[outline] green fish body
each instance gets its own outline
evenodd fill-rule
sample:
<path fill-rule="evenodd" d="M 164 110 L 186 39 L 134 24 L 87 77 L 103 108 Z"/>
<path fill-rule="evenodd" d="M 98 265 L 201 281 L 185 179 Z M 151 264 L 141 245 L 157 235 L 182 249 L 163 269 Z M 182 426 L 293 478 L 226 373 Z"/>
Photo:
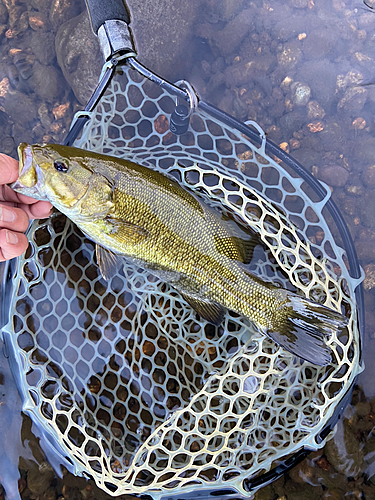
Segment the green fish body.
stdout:
<path fill-rule="evenodd" d="M 264 281 L 248 272 L 245 265 L 253 244 L 250 237 L 236 225 L 172 179 L 146 167 L 124 160 L 65 146 L 55 145 L 30 146 L 22 143 L 19 148 L 20 164 L 20 179 L 12 186 L 15 190 L 38 199 L 48 200 L 60 211 L 76 223 L 81 230 L 97 243 L 97 260 L 104 278 L 108 279 L 117 272 L 124 258 L 138 264 L 174 287 L 201 316 L 216 325 L 221 324 L 226 308 L 250 319 L 264 333 L 291 352 L 315 364 L 324 365 L 331 361 L 330 350 L 324 340 L 326 336 L 345 327 L 347 319 L 339 313 Z"/>

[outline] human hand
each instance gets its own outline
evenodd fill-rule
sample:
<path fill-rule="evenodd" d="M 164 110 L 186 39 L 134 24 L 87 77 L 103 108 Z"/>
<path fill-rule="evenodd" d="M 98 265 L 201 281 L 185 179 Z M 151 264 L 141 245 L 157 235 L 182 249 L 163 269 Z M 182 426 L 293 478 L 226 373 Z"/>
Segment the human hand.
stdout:
<path fill-rule="evenodd" d="M 19 166 L 18 161 L 4 154 L 0 154 L 0 263 L 18 256 L 25 252 L 28 245 L 28 241 L 25 232 L 29 224 L 29 219 L 41 218 L 45 218 L 51 215 L 52 209 L 52 205 L 46 201 L 39 201 L 13 191 L 7 184 L 11 183 L 17 180 L 19 175 Z"/>

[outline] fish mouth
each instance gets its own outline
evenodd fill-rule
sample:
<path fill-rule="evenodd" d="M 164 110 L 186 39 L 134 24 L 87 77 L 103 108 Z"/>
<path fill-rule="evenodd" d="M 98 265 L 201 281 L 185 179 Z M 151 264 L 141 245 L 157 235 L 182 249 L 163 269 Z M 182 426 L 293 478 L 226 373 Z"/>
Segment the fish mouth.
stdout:
<path fill-rule="evenodd" d="M 19 158 L 20 169 L 19 173 L 20 177 L 24 175 L 26 171 L 30 169 L 32 165 L 33 155 L 32 151 L 32 147 L 26 143 L 21 143 L 18 148 L 18 152 Z"/>
<path fill-rule="evenodd" d="M 47 198 L 40 193 L 40 182 L 42 174 L 41 169 L 35 161 L 33 151 L 33 147 L 26 143 L 22 143 L 18 146 L 19 166 L 19 179 L 10 185 L 12 189 L 17 192 L 39 200 L 46 200 Z"/>

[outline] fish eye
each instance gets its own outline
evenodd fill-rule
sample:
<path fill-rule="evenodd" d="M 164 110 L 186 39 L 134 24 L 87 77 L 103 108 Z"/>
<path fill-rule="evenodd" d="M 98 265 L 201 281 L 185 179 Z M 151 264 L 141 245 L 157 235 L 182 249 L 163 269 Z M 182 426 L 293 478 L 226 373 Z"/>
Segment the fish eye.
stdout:
<path fill-rule="evenodd" d="M 67 164 L 61 161 L 54 161 L 54 167 L 57 171 L 62 172 L 67 172 L 69 167 L 68 166 Z"/>

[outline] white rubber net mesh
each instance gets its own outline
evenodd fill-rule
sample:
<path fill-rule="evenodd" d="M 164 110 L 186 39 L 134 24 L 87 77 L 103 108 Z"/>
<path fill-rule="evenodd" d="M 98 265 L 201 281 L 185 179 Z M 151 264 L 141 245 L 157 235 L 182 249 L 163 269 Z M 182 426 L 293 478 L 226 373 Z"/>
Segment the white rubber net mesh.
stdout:
<path fill-rule="evenodd" d="M 129 159 L 167 173 L 239 222 L 256 230 L 261 240 L 249 269 L 344 313 L 350 318 L 348 329 L 328 340 L 334 354 L 333 364 L 319 368 L 291 355 L 260 334 L 248 320 L 228 311 L 220 328 L 201 320 L 175 290 L 141 269 L 128 266 L 108 283 L 102 279 L 95 262 L 93 244 L 61 214 L 35 224 L 29 230 L 30 248 L 19 262 L 8 330 L 12 336 L 14 355 L 20 373 L 24 407 L 68 456 L 76 474 L 89 474 L 108 494 L 147 493 L 156 498 L 206 489 L 232 488 L 244 495 L 248 494 L 249 482 L 303 447 L 315 450 L 325 444 L 317 438 L 360 370 L 355 295 L 356 282 L 349 277 L 344 256 L 323 215 L 325 200 L 319 204 L 307 185 L 265 154 L 264 144 L 258 149 L 244 136 L 198 111 L 192 113 L 189 131 L 179 138 L 169 132 L 169 118 L 176 100 L 130 69 L 115 78 L 76 146 Z"/>

